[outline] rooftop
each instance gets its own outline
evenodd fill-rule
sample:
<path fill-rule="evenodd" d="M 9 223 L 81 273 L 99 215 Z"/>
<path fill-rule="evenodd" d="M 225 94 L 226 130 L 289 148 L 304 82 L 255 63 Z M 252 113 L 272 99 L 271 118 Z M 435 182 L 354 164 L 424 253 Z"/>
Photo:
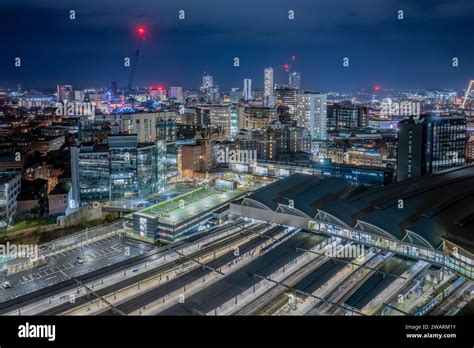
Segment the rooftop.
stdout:
<path fill-rule="evenodd" d="M 324 212 L 338 219 L 343 223 L 353 228 L 359 221 L 368 223 L 400 240 L 407 238 L 407 231 L 416 234 L 424 244 L 436 249 L 441 246 L 443 239 L 448 240 L 473 253 L 474 248 L 474 178 L 474 166 L 466 166 L 407 180 L 387 186 L 366 187 L 354 186 L 342 180 L 334 178 L 320 178 L 305 174 L 295 174 L 256 191 L 248 197 L 275 211 L 279 204 L 288 205 L 289 200 L 293 200 L 294 208 L 313 218 L 320 212 Z"/>
<path fill-rule="evenodd" d="M 172 226 L 177 225 L 194 217 L 216 208 L 237 198 L 243 194 L 242 192 L 234 191 L 229 191 L 221 192 L 209 189 L 201 188 L 176 197 L 170 200 L 158 204 L 138 212 L 137 214 L 152 217 L 159 217 L 159 222 Z"/>

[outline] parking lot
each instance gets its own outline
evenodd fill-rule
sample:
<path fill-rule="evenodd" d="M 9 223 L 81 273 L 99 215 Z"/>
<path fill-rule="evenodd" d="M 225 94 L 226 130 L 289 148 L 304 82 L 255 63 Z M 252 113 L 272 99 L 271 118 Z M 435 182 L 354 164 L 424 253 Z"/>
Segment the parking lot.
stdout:
<path fill-rule="evenodd" d="M 9 275 L 5 277 L 1 276 L 0 282 L 8 281 L 13 287 L 5 289 L 0 286 L 0 302 L 58 283 L 67 279 L 72 276 L 77 276 L 121 261 L 126 259 L 143 253 L 151 249 L 152 246 L 126 238 L 116 236 L 112 236 L 107 238 L 87 243 L 81 246 L 55 253 L 54 251 L 46 253 L 45 263 L 39 266 L 35 267 Z"/>

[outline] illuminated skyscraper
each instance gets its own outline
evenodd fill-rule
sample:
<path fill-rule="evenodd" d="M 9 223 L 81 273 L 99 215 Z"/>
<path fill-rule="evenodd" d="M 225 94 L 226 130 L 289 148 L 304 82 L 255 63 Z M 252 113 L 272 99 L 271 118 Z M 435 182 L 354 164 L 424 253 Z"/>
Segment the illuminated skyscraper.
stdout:
<path fill-rule="evenodd" d="M 249 78 L 245 79 L 244 80 L 244 86 L 243 90 L 244 96 L 244 100 L 247 101 L 252 99 L 252 92 L 251 79 L 247 79 Z"/>
<path fill-rule="evenodd" d="M 270 67 L 264 69 L 264 96 L 265 98 L 270 97 L 274 95 L 273 88 L 273 69 Z"/>
<path fill-rule="evenodd" d="M 216 102 L 215 99 L 220 99 L 215 96 L 219 94 L 218 88 L 214 88 L 213 76 L 206 73 L 205 73 L 202 78 L 202 82 L 201 91 L 204 98 L 207 102 Z"/>
<path fill-rule="evenodd" d="M 206 73 L 205 73 L 202 78 L 202 89 L 208 90 L 209 89 L 213 87 L 213 76 Z"/>
<path fill-rule="evenodd" d="M 277 102 L 278 107 L 282 107 L 286 109 L 285 116 L 290 122 L 297 123 L 297 90 L 289 88 L 288 86 L 280 86 L 275 89 L 276 104 Z"/>
<path fill-rule="evenodd" d="M 301 74 L 296 72 L 294 72 L 289 74 L 289 84 L 290 88 L 298 90 L 302 89 L 301 88 Z"/>

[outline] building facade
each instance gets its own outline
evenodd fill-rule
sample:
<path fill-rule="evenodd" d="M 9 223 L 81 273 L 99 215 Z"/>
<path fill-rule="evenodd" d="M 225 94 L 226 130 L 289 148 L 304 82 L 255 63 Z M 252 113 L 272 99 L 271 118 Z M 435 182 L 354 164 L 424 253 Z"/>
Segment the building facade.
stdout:
<path fill-rule="evenodd" d="M 95 202 L 102 202 L 119 198 L 136 197 L 142 198 L 163 191 L 166 187 L 167 180 L 166 151 L 166 143 L 163 139 L 152 143 L 138 143 L 136 135 L 109 136 L 108 145 L 96 146 L 89 144 L 83 144 L 71 147 L 72 201 L 71 208 L 76 208 L 82 205 L 89 205 Z"/>
<path fill-rule="evenodd" d="M 397 181 L 400 181 L 427 174 L 437 172 L 456 167 L 463 166 L 466 162 L 466 148 L 467 142 L 466 125 L 466 121 L 465 117 L 449 116 L 424 115 L 421 119 L 415 119 L 412 117 L 402 120 L 399 125 L 398 142 Z"/>
<path fill-rule="evenodd" d="M 21 178 L 20 174 L 14 173 L 7 173 L 5 172 L 0 174 L 0 229 L 12 224 L 13 220 L 17 210 L 17 199 L 20 193 L 21 189 Z"/>
<path fill-rule="evenodd" d="M 305 92 L 297 95 L 297 126 L 309 129 L 311 134 L 312 139 L 321 140 L 325 140 L 327 137 L 327 95 L 318 93 Z"/>
<path fill-rule="evenodd" d="M 243 96 L 245 101 L 248 101 L 252 99 L 252 80 L 248 78 L 247 78 L 243 80 Z"/>

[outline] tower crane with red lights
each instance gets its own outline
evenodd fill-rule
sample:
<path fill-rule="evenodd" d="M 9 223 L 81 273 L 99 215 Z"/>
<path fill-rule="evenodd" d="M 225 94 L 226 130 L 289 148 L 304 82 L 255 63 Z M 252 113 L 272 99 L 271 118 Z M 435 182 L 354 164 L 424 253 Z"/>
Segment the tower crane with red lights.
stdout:
<path fill-rule="evenodd" d="M 294 62 L 296 60 L 296 56 L 294 54 L 291 58 L 291 59 L 290 63 L 288 63 L 284 64 L 284 70 L 289 73 L 290 73 Z"/>
<path fill-rule="evenodd" d="M 146 30 L 143 26 L 139 26 L 136 30 L 137 33 L 139 37 L 139 46 L 136 51 L 135 57 L 130 73 L 127 87 L 127 91 L 129 94 L 132 90 L 134 78 L 138 62 L 140 51 L 143 44 L 143 40 L 144 42 L 146 38 Z"/>

